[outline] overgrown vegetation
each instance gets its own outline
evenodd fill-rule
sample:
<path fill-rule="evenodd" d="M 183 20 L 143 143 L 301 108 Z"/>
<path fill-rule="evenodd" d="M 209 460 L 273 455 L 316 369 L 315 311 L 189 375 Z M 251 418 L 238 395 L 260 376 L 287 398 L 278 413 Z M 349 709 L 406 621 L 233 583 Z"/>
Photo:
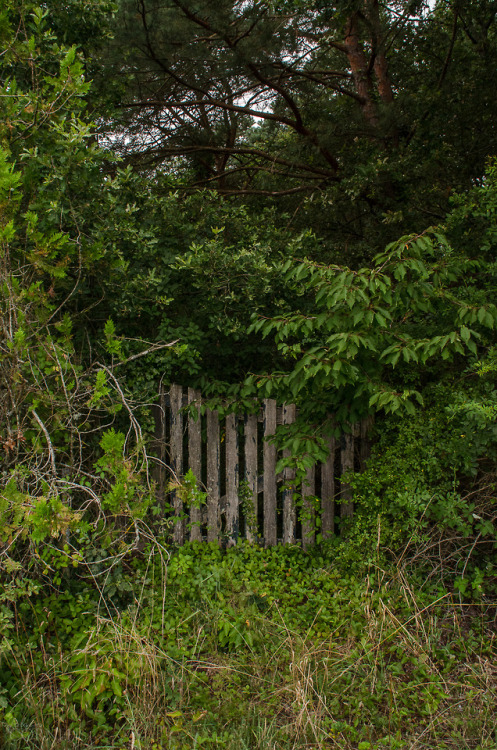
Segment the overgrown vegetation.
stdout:
<path fill-rule="evenodd" d="M 414 574 L 403 560 L 385 569 L 379 561 L 355 572 L 340 563 L 340 551 L 332 548 L 307 553 L 282 547 L 265 550 L 243 545 L 223 553 L 214 545 L 198 544 L 185 547 L 168 559 L 157 544 L 155 553 L 108 571 L 101 577 L 80 571 L 79 583 L 29 598 L 18 610 L 20 625 L 4 658 L 4 695 L 12 706 L 4 714 L 6 748 L 46 747 L 226 748 L 406 748 L 492 748 L 495 744 L 495 636 L 491 611 L 480 591 L 471 604 L 433 579 L 425 581 L 421 563 Z"/>
<path fill-rule="evenodd" d="M 495 707 L 497 363 L 496 318 L 497 171 L 494 142 L 496 13 L 488 2 L 404 2 L 291 0 L 267 3 L 164 1 L 150 8 L 128 2 L 8 0 L 0 12 L 0 415 L 0 745 L 8 750 L 81 748 L 186 749 L 193 748 L 334 748 L 341 750 L 493 749 L 497 742 Z M 355 517 L 343 519 L 335 538 L 308 551 L 293 547 L 262 549 L 244 543 L 225 551 L 205 542 L 174 549 L 170 508 L 155 486 L 152 406 L 160 384 L 174 380 L 205 388 L 217 402 L 252 405 L 260 395 L 298 403 L 301 418 L 278 437 L 298 477 L 325 454 L 326 437 L 360 417 L 375 415 L 373 450 L 364 472 L 344 478 L 354 491 Z M 200 504 L 205 490 L 192 474 L 171 478 L 175 487 Z"/>

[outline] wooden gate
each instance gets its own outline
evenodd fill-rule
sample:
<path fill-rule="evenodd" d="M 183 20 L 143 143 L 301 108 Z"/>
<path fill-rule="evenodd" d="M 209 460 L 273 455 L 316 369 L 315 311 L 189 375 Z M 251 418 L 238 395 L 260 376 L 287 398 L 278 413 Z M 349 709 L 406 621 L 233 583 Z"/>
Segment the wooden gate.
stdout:
<path fill-rule="evenodd" d="M 296 417 L 296 405 L 277 406 L 274 399 L 265 399 L 258 414 L 230 414 L 221 419 L 216 411 L 207 410 L 200 416 L 201 393 L 193 389 L 172 384 L 161 392 L 159 402 L 155 408 L 157 468 L 156 475 L 159 499 L 169 496 L 174 516 L 174 541 L 180 545 L 187 541 L 215 541 L 232 545 L 241 537 L 270 547 L 279 543 L 309 546 L 315 543 L 317 533 L 325 540 L 335 533 L 336 520 L 353 515 L 353 501 L 350 487 L 339 479 L 347 471 L 361 469 L 368 455 L 367 420 L 352 426 L 351 432 L 329 440 L 329 454 L 327 462 L 311 467 L 300 487 L 291 487 L 295 474 L 290 468 L 277 475 L 275 467 L 280 456 L 274 444 L 268 438 L 274 435 L 278 425 L 293 423 Z M 167 490 L 173 478 L 181 479 L 189 468 L 207 494 L 205 504 L 199 507 L 185 503 L 184 493 Z M 190 405 L 196 416 L 184 408 Z M 293 498 L 296 491 L 299 498 L 298 504 Z"/>

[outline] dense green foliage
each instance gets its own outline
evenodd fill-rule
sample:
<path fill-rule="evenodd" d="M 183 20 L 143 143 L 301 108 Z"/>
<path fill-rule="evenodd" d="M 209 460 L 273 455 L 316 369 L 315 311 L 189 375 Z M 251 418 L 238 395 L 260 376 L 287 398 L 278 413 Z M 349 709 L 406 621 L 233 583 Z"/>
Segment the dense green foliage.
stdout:
<path fill-rule="evenodd" d="M 222 195 L 240 197 L 257 212 L 273 198 L 290 213 L 294 226 L 314 229 L 321 239 L 326 261 L 339 259 L 355 266 L 358 259 L 368 259 L 395 238 L 444 219 L 450 194 L 466 188 L 482 173 L 487 155 L 496 151 L 494 73 L 497 52 L 495 7 L 485 0 L 426 2 L 422 0 L 342 0 L 332 3 L 317 0 L 270 2 L 227 0 L 163 0 L 159 2 L 120 0 L 114 36 L 102 58 L 101 78 L 121 87 L 101 131 L 110 137 L 127 162 L 149 173 L 158 166 L 178 176 L 181 189 L 215 188 Z"/>
<path fill-rule="evenodd" d="M 496 12 L 487 0 L 418 2 L 288 0 L 261 2 L 167 0 L 139 2 L 8 0 L 0 11 L 0 623 L 0 744 L 8 750 L 82 748 L 338 748 L 342 750 L 495 748 L 495 659 L 497 376 L 496 320 L 497 179 L 494 81 Z M 206 543 L 173 550 L 168 505 L 153 482 L 153 404 L 161 381 L 204 387 L 217 404 L 251 405 L 263 395 L 299 405 L 300 417 L 277 437 L 297 475 L 326 456 L 326 439 L 361 417 L 374 417 L 373 451 L 364 471 L 344 478 L 354 493 L 355 517 L 343 519 L 333 540 L 305 552 L 293 547 L 264 550 L 244 543 L 225 551 Z M 204 488 L 192 475 L 175 478 L 185 496 L 205 501 Z"/>
<path fill-rule="evenodd" d="M 147 560 L 136 559 L 99 577 L 103 567 L 81 570 L 79 583 L 65 581 L 43 595 L 33 596 L 19 608 L 19 626 L 4 659 L 4 700 L 9 700 L 4 737 L 5 748 L 129 748 L 184 750 L 193 747 L 238 748 L 338 748 L 369 750 L 410 747 L 419 740 L 433 750 L 477 747 L 488 750 L 494 746 L 496 727 L 493 696 L 496 681 L 490 666 L 495 655 L 493 636 L 485 619 L 472 618 L 437 581 L 425 582 L 422 567 L 415 576 L 402 567 L 385 570 L 378 561 L 365 576 L 348 571 L 335 550 L 316 550 L 310 553 L 281 547 L 265 550 L 244 546 L 223 553 L 213 545 L 187 545 L 169 559 L 158 544 Z"/>
<path fill-rule="evenodd" d="M 336 414 L 338 421 L 356 421 L 368 407 L 380 408 L 388 413 L 397 411 L 403 404 L 411 415 L 416 410 L 409 399 L 412 395 L 422 404 L 421 393 L 405 389 L 402 393 L 391 390 L 386 373 L 400 363 L 415 366 L 416 374 L 412 379 L 422 380 L 424 369 L 440 361 L 448 361 L 460 354 L 461 360 L 477 351 L 476 340 L 481 339 L 481 333 L 468 325 L 494 329 L 497 309 L 493 303 L 479 305 L 467 286 L 482 272 L 483 264 L 477 259 L 457 256 L 442 234 L 428 231 L 419 236 L 402 238 L 376 257 L 371 266 L 355 272 L 350 269 L 307 262 L 296 266 L 290 260 L 283 269 L 290 285 L 302 294 L 314 293 L 313 313 L 257 321 L 253 327 L 268 336 L 274 329 L 277 344 L 286 357 L 297 360 L 291 371 L 282 375 L 271 373 L 264 389 L 267 395 L 280 388 L 288 400 L 295 399 L 307 403 L 310 410 L 319 402 L 325 418 L 327 412 Z M 396 374 L 392 378 L 398 384 L 404 373 Z"/>

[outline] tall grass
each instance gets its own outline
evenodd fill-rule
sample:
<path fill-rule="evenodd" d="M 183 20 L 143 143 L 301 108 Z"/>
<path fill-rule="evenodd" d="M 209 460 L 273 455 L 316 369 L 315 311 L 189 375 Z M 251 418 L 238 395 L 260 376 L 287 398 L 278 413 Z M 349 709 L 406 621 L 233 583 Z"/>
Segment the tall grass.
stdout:
<path fill-rule="evenodd" d="M 24 650 L 8 654 L 8 668 L 17 675 L 18 688 L 4 711 L 3 747 L 7 750 L 79 750 L 83 748 L 132 748 L 136 750 L 182 750 L 198 748 L 301 750 L 305 748 L 348 750 L 495 750 L 497 739 L 497 667 L 495 635 L 495 607 L 486 602 L 462 603 L 448 591 L 432 590 L 421 598 L 414 585 L 407 580 L 402 565 L 386 570 L 376 569 L 360 581 L 345 578 L 341 592 L 322 592 L 321 604 L 305 622 L 295 620 L 293 608 L 276 596 L 263 606 L 251 580 L 243 582 L 244 568 L 238 564 L 239 578 L 220 577 L 216 596 L 200 600 L 170 584 L 152 594 L 150 584 L 137 585 L 134 603 L 118 610 L 112 602 L 101 603 L 78 647 L 69 649 L 49 631 L 25 639 Z M 349 603 L 344 616 L 325 617 L 337 595 Z M 173 630 L 168 625 L 168 611 L 181 611 Z M 303 578 L 306 586 L 317 574 L 315 570 Z"/>

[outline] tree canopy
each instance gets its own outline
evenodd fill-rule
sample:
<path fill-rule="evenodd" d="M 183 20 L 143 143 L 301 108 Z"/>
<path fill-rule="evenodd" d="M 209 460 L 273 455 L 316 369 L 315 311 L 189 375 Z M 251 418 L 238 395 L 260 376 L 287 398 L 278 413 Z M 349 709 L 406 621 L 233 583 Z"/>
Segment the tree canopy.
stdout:
<path fill-rule="evenodd" d="M 157 170 L 176 175 L 182 188 L 189 191 L 204 187 L 260 205 L 263 198 L 277 200 L 293 213 L 296 226 L 309 224 L 325 238 L 335 253 L 346 253 L 348 261 L 371 256 L 395 237 L 444 219 L 450 195 L 466 188 L 483 172 L 486 156 L 495 150 L 495 121 L 494 72 L 496 60 L 495 10 L 489 2 L 380 2 L 373 0 L 332 2 L 256 2 L 165 0 L 158 2 L 122 0 L 115 18 L 114 38 L 107 48 L 101 75 L 122 87 L 100 129 L 127 162 L 151 175 Z"/>

